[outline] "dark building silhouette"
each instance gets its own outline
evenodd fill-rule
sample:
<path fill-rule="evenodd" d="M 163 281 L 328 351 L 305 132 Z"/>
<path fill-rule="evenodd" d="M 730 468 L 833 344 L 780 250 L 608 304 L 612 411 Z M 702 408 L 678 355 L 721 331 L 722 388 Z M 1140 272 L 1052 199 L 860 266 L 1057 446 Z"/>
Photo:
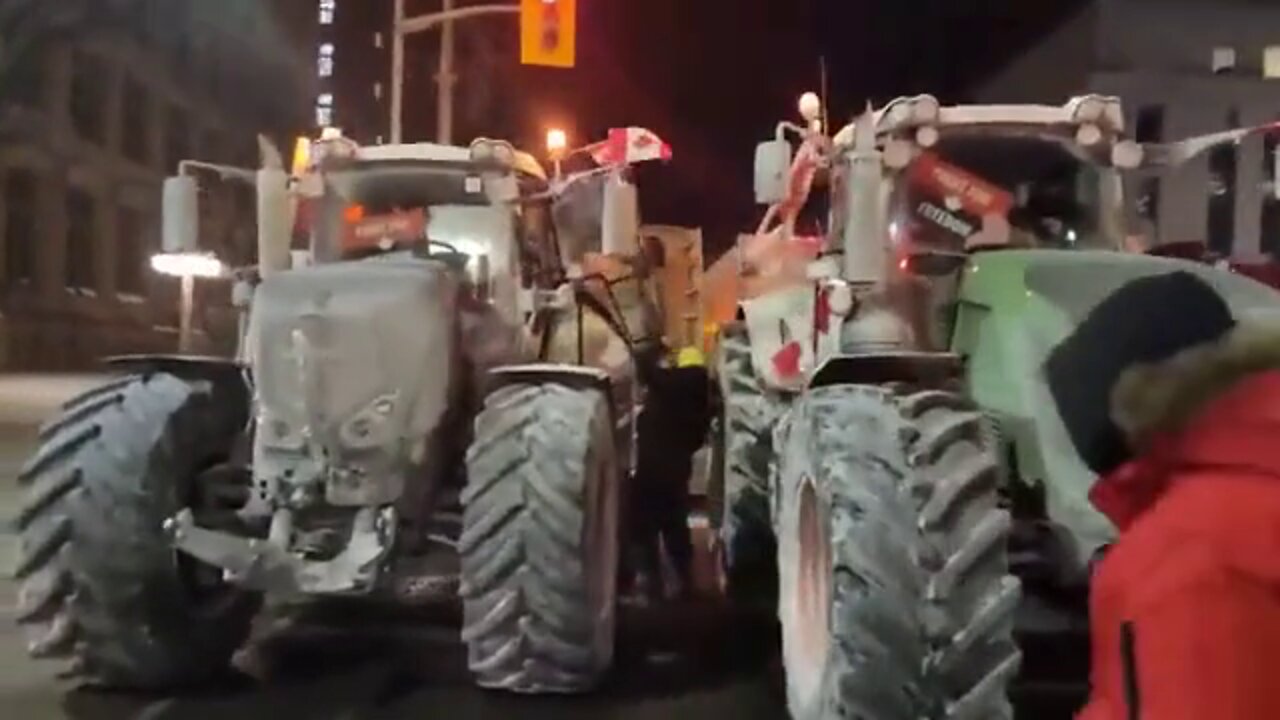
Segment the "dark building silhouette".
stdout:
<path fill-rule="evenodd" d="M 1280 119 L 1280 28 L 1280 4 L 1258 0 L 1093 0 L 1057 29 L 982 84 L 974 94 L 983 102 L 1065 102 L 1069 97 L 1092 92 L 1119 96 L 1125 104 L 1127 132 L 1141 141 L 1160 142 L 1247 125 L 1263 124 Z M 1273 179 L 1272 153 L 1275 143 L 1259 136 L 1206 153 L 1181 171 L 1133 179 L 1126 187 L 1143 230 L 1160 242 L 1203 241 L 1221 253 L 1248 259 L 1265 252 L 1280 258 L 1280 205 L 1266 187 Z"/>
<path fill-rule="evenodd" d="M 275 3 L 187 0 L 140 0 L 111 23 L 90 23 L 36 43 L 18 62 L 0 106 L 0 365 L 4 369 L 84 369 L 106 354 L 176 350 L 177 282 L 152 272 L 148 258 L 159 249 L 161 182 L 186 157 L 255 168 L 258 164 L 257 133 L 273 135 L 282 145 L 306 123 L 309 74 L 298 51 L 300 23 L 314 11 L 296 0 Z M 253 199 L 248 187 L 237 190 L 203 177 L 201 243 L 233 265 L 253 261 Z M 200 351 L 227 351 L 233 344 L 235 322 L 228 306 L 228 281 L 200 281 L 195 326 Z"/>

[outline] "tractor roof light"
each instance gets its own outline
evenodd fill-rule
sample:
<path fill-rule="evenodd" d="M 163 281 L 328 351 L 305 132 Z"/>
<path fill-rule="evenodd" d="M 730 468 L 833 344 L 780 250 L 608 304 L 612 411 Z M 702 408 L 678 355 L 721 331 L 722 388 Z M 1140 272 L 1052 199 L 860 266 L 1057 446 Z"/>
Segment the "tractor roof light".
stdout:
<path fill-rule="evenodd" d="M 1097 125 L 1108 130 L 1118 132 L 1122 130 L 1124 125 L 1123 112 L 1120 102 L 1117 98 L 1094 95 L 1089 95 L 1073 99 L 1070 104 L 1073 122 L 1083 125 L 1088 124 Z"/>
<path fill-rule="evenodd" d="M 1106 107 L 1105 103 L 1101 98 L 1094 96 L 1086 96 L 1077 100 L 1072 115 L 1074 121 L 1078 123 L 1097 123 L 1101 121 L 1106 111 Z"/>
<path fill-rule="evenodd" d="M 312 143 L 310 139 L 306 137 L 298 137 L 295 141 L 294 152 L 291 167 L 293 176 L 300 176 L 306 173 L 312 167 Z"/>
<path fill-rule="evenodd" d="M 930 148 L 937 144 L 940 138 L 940 134 L 936 126 L 930 125 L 924 125 L 916 129 L 915 140 L 918 145 L 923 148 Z"/>
<path fill-rule="evenodd" d="M 930 125 L 935 124 L 939 121 L 941 112 L 939 101 L 931 95 L 921 95 L 911 100 L 912 122 L 919 125 Z"/>
<path fill-rule="evenodd" d="M 309 155 L 311 166 L 315 167 L 320 166 L 330 159 L 352 159 L 356 157 L 359 151 L 359 145 L 353 141 L 341 135 L 339 130 L 336 135 L 330 131 L 334 128 L 327 128 L 322 134 L 321 138 L 311 143 Z"/>
<path fill-rule="evenodd" d="M 470 158 L 473 163 L 485 165 L 495 165 L 502 169 L 511 169 L 515 162 L 515 149 L 509 142 L 484 138 L 478 138 L 470 145 Z"/>
<path fill-rule="evenodd" d="M 893 101 L 884 109 L 879 129 L 891 132 L 911 123 L 914 113 L 911 101 L 905 98 L 900 98 Z"/>
<path fill-rule="evenodd" d="M 1140 167 L 1144 159 L 1144 150 L 1140 144 L 1131 140 L 1124 140 L 1113 145 L 1111 152 L 1112 165 L 1121 169 L 1131 170 Z"/>
<path fill-rule="evenodd" d="M 800 115 L 805 121 L 810 130 L 821 131 L 822 127 L 822 117 L 823 107 L 821 99 L 815 92 L 806 92 L 799 98 L 798 105 L 798 110 Z"/>
<path fill-rule="evenodd" d="M 1097 145 L 1103 141 L 1104 137 L 1103 131 L 1097 124 L 1091 123 L 1081 124 L 1077 129 L 1076 134 L 1076 142 L 1083 147 L 1091 147 Z"/>

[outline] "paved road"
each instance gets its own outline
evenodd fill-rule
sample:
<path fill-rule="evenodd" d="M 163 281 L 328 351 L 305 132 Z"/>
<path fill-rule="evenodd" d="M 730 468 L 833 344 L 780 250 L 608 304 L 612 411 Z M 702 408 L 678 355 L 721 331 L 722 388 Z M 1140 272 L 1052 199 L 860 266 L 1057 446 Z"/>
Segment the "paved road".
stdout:
<path fill-rule="evenodd" d="M 344 606 L 325 607 L 303 626 L 272 633 L 257 645 L 266 682 L 239 682 L 176 698 L 128 696 L 85 691 L 58 680 L 55 668 L 28 660 L 13 621 L 16 588 L 8 579 L 18 547 L 8 522 L 0 524 L 0 718 L 31 720 L 407 720 L 576 720 L 704 720 L 722 716 L 740 720 L 785 720 L 773 625 L 768 617 L 732 617 L 719 605 L 704 603 L 649 612 L 622 612 L 616 671 L 599 693 L 583 698 L 520 698 L 477 691 L 467 683 L 463 650 L 457 642 L 456 608 L 445 607 L 415 614 Z M 35 425 L 64 399 L 93 382 L 91 377 L 0 376 L 0 522 L 13 514 L 20 495 L 12 480 L 35 444 Z M 1023 720 L 1067 720 L 1080 701 L 1067 688 L 1067 701 L 1023 702 L 1017 716 Z M 1055 643 L 1038 650 L 1026 645 L 1027 666 L 1052 663 L 1067 650 Z"/>
<path fill-rule="evenodd" d="M 601 691 L 587 698 L 516 698 L 473 690 L 465 680 L 463 651 L 456 639 L 456 607 L 415 614 L 331 607 L 303 628 L 276 633 L 258 645 L 269 680 L 264 683 L 241 682 L 178 698 L 127 696 L 82 690 L 58 680 L 55 667 L 27 660 L 12 619 L 16 590 L 8 578 L 16 558 L 17 542 L 7 521 L 0 533 L 0 654 L 0 717 L 27 720 L 222 720 L 361 720 L 447 718 L 451 720 L 632 719 L 733 717 L 737 720 L 779 720 L 785 717 L 768 618 L 729 618 L 719 607 L 705 604 L 646 613 L 623 613 L 617 671 Z M 0 520 L 11 516 L 20 495 L 12 480 L 34 444 L 36 424 L 66 398 L 94 380 L 82 377 L 0 376 Z"/>

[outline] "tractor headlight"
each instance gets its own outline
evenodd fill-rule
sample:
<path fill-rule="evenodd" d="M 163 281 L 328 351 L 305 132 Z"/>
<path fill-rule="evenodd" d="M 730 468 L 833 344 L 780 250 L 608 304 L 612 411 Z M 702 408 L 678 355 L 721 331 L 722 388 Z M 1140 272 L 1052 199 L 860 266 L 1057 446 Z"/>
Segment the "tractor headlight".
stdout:
<path fill-rule="evenodd" d="M 1097 124 L 1102 121 L 1106 112 L 1106 104 L 1103 99 L 1095 96 L 1088 96 L 1078 100 L 1072 115 L 1074 121 L 1083 124 Z"/>
<path fill-rule="evenodd" d="M 515 149 L 509 142 L 484 138 L 477 138 L 470 146 L 471 161 L 478 164 L 495 165 L 501 168 L 510 169 L 515 163 Z"/>
<path fill-rule="evenodd" d="M 305 443 L 302 426 L 293 423 L 268 411 L 263 411 L 259 417 L 256 432 L 264 446 L 277 450 L 294 451 L 300 451 L 304 449 Z"/>
<path fill-rule="evenodd" d="M 354 449 L 365 449 L 382 445 L 386 442 L 388 430 L 392 427 L 391 418 L 396 406 L 396 401 L 394 395 L 385 395 L 377 398 L 346 420 L 341 426 L 339 432 L 343 446 Z"/>
<path fill-rule="evenodd" d="M 913 107 L 911 102 L 903 99 L 893 101 L 887 109 L 881 122 L 881 127 L 890 130 L 895 130 L 912 122 L 914 115 Z"/>
<path fill-rule="evenodd" d="M 928 95 L 921 95 L 914 99 L 911 106 L 912 116 L 912 121 L 917 124 L 926 125 L 937 123 L 940 117 L 940 106 L 939 102 L 935 97 Z"/>

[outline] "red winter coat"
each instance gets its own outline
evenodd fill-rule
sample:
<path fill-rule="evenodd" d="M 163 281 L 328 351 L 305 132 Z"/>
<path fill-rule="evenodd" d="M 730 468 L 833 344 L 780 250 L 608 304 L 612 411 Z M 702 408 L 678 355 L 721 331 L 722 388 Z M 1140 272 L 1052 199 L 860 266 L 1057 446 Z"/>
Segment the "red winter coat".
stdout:
<path fill-rule="evenodd" d="M 1122 534 L 1098 567 L 1091 594 L 1092 652 L 1092 698 L 1077 720 L 1280 720 L 1280 370 L 1250 375 L 1205 405 L 1179 433 L 1162 436 L 1141 458 L 1098 482 L 1092 494 L 1093 503 L 1116 524 Z"/>

